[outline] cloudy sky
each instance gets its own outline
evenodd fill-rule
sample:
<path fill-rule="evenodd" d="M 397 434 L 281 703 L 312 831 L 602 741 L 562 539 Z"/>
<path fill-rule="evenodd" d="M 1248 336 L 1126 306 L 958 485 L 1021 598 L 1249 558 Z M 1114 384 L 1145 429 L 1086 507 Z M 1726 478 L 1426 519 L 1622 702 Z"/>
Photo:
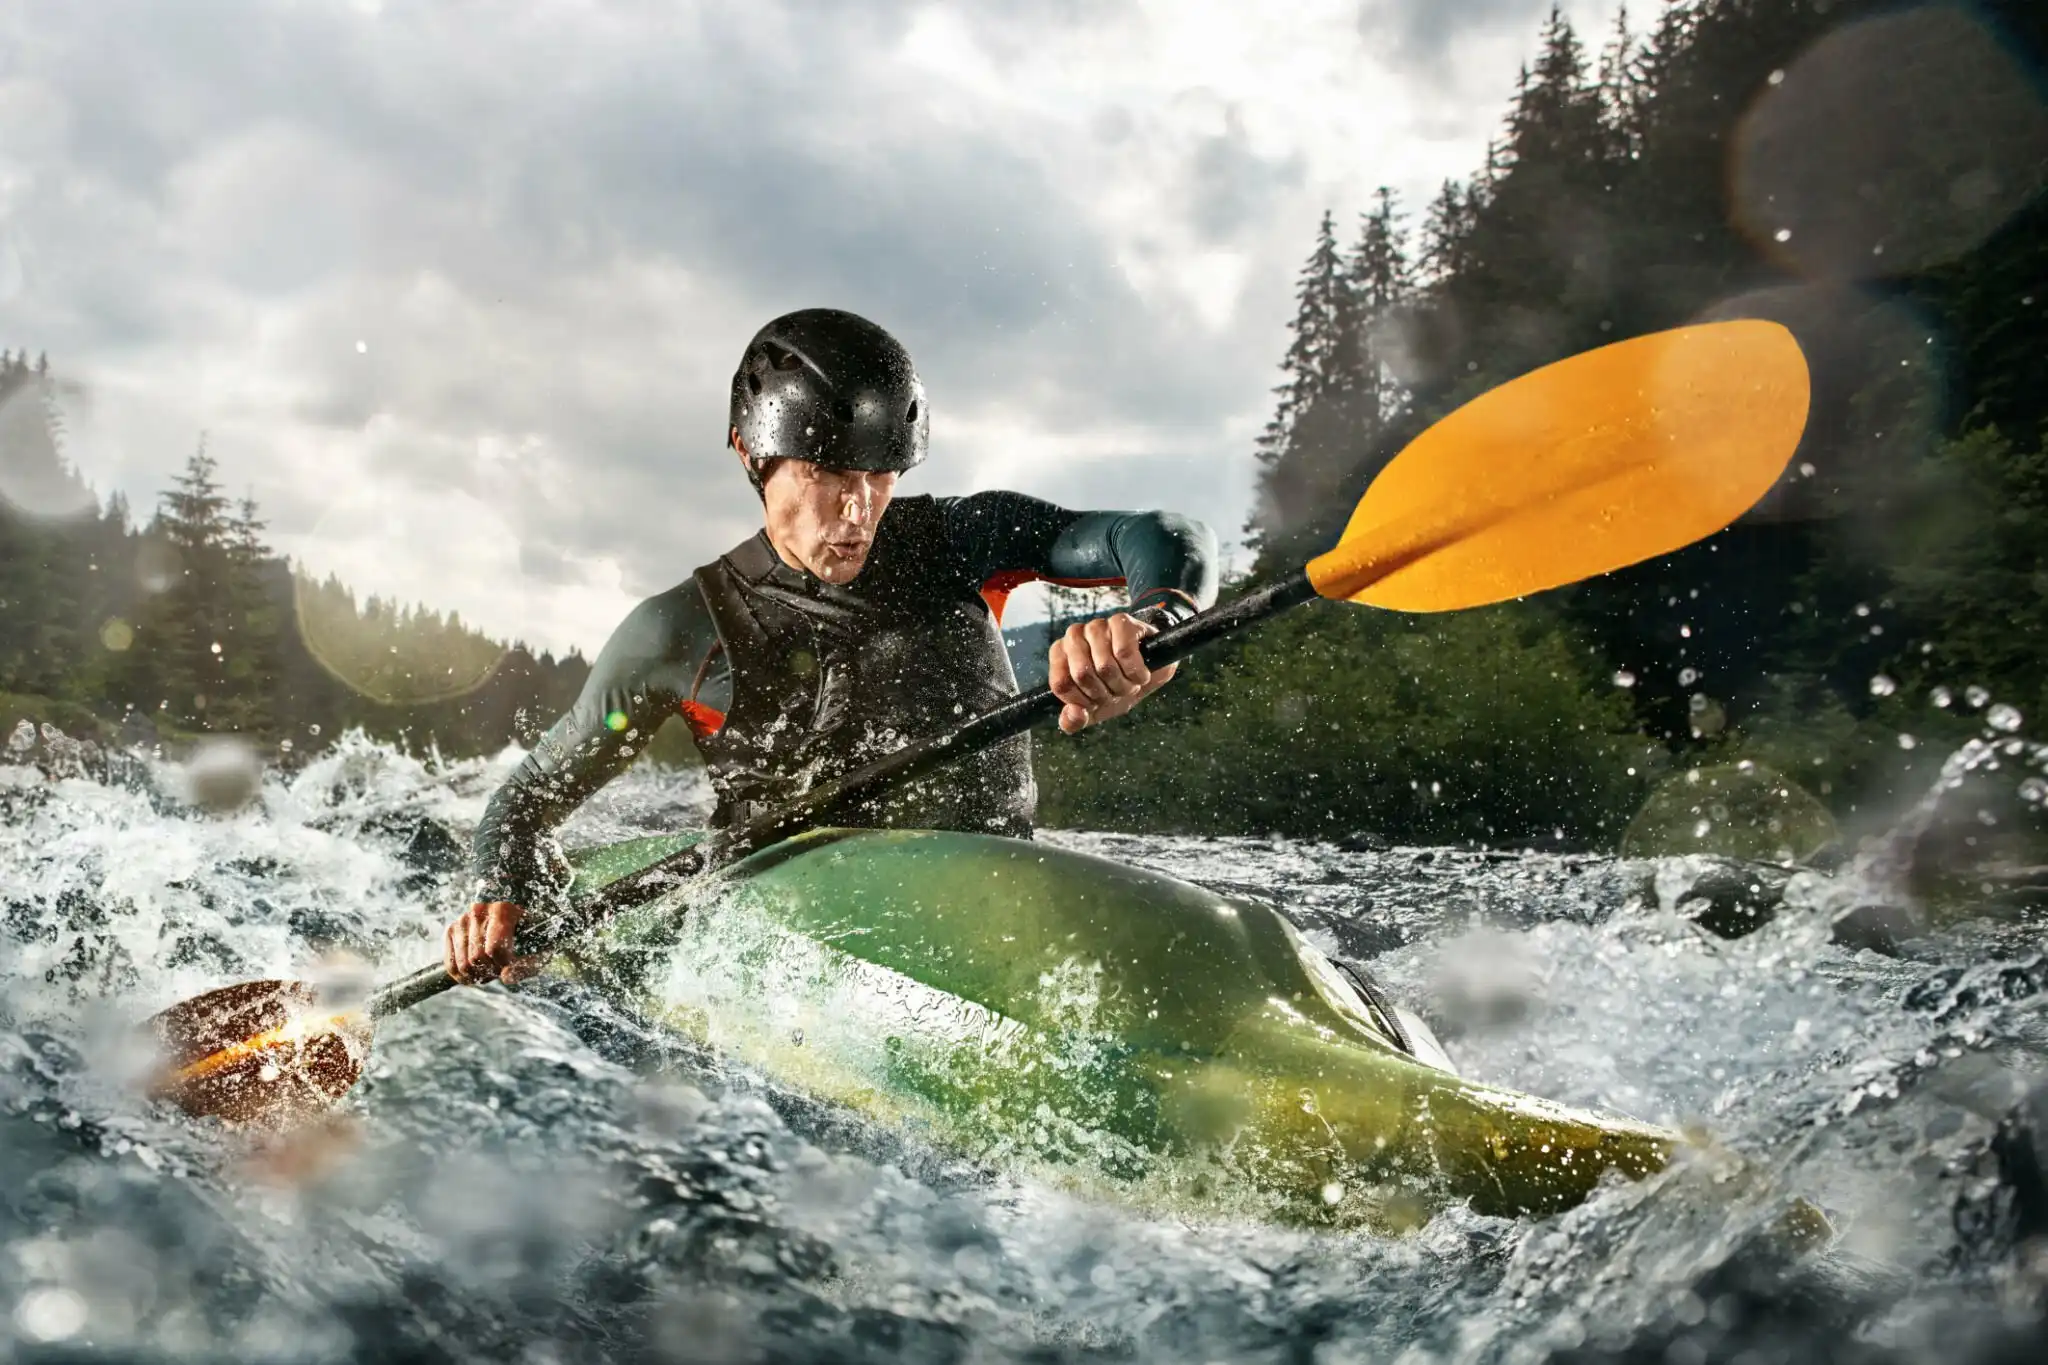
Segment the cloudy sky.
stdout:
<path fill-rule="evenodd" d="M 1440 181 L 1477 165 L 1551 0 L 990 0 L 986 3 L 628 0 L 0 0 L 0 346 L 44 351 L 77 390 L 67 402 L 70 453 L 96 486 L 146 507 L 204 433 L 231 492 L 257 498 L 280 550 L 367 591 L 424 601 L 538 646 L 595 648 L 636 598 L 666 587 L 752 531 L 757 504 L 722 448 L 725 384 L 749 334 L 779 311 L 828 304 L 873 316 L 912 348 L 933 401 L 933 455 L 908 488 L 941 493 L 1010 486 L 1079 507 L 1171 506 L 1207 519 L 1234 545 L 1251 499 L 1251 441 L 1269 413 L 1295 272 L 1325 205 L 1350 222 L 1382 182 L 1418 209 Z M 1597 48 L 1612 0 L 1565 4 Z"/>

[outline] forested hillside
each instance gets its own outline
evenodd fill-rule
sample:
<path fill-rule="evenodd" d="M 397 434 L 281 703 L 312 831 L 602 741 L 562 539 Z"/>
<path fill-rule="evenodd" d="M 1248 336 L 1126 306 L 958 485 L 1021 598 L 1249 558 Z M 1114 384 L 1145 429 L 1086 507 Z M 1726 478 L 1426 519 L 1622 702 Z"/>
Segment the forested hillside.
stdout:
<path fill-rule="evenodd" d="M 454 756 L 494 751 L 535 723 L 544 724 L 572 700 L 588 670 L 580 655 L 560 659 L 492 641 L 455 619 L 425 608 L 353 596 L 342 583 L 306 578 L 268 548 L 258 506 L 226 495 L 202 443 L 141 524 L 118 494 L 102 505 L 64 458 L 62 414 L 48 363 L 0 353 L 0 727 L 11 733 L 21 720 L 55 724 L 74 736 L 149 743 L 217 732 L 242 735 L 279 754 L 305 756 L 352 726 L 411 748 Z"/>
<path fill-rule="evenodd" d="M 2041 445 L 2048 406 L 2048 115 L 2038 78 L 2048 45 L 2048 8 L 2027 0 L 1911 9 L 1848 0 L 1697 0 L 1663 7 L 1647 36 L 1621 25 L 1593 47 L 1553 11 L 1484 166 L 1412 212 L 1383 190 L 1348 231 L 1333 212 L 1315 228 L 1273 418 L 1258 445 L 1260 500 L 1248 527 L 1260 577 L 1298 563 L 1331 541 L 1371 477 L 1411 438 L 1469 397 L 1545 363 L 1605 342 L 1698 320 L 1757 315 L 1785 322 L 1802 341 L 1815 377 L 1814 419 L 1786 482 L 1737 527 L 1679 555 L 1535 600 L 1457 616 L 1413 618 L 1329 606 L 1189 668 L 1189 681 L 1119 728 L 1039 749 L 1050 815 L 1076 824 L 1575 843 L 1611 841 L 1660 777 L 1697 766 L 1748 761 L 1781 771 L 1851 820 L 1909 801 L 1960 737 L 2020 724 L 2048 708 L 2048 461 Z"/>

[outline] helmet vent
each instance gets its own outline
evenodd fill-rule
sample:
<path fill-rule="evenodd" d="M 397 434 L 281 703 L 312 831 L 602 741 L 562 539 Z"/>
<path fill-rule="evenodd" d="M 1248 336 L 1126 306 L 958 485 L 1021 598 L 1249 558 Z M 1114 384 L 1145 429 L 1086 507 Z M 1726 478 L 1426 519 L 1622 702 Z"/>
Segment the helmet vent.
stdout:
<path fill-rule="evenodd" d="M 853 422 L 855 415 L 853 405 L 850 400 L 842 397 L 835 402 L 833 407 L 834 415 L 844 422 Z"/>
<path fill-rule="evenodd" d="M 906 415 L 906 421 L 913 424 L 917 421 L 919 410 L 919 404 L 917 400 L 913 400 L 909 406 Z"/>
<path fill-rule="evenodd" d="M 772 367 L 779 371 L 793 371 L 802 368 L 802 362 L 799 356 L 793 351 L 770 342 L 765 345 Z"/>
<path fill-rule="evenodd" d="M 757 396 L 762 392 L 763 385 L 759 373 L 751 370 L 746 374 L 746 379 L 750 392 Z"/>

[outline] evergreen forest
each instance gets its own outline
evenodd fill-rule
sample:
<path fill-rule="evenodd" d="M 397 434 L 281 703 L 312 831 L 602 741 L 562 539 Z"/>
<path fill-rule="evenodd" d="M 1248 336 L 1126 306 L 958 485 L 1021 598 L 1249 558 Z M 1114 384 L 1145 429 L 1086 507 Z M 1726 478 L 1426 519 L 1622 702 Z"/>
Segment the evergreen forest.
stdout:
<path fill-rule="evenodd" d="M 1369 480 L 1413 437 L 1468 398 L 1546 363 L 1624 337 L 1720 317 L 1770 317 L 1799 337 L 1814 378 L 1813 417 L 1786 480 L 1734 528 L 1676 555 L 1535 599 L 1446 616 L 1403 616 L 1320 603 L 1210 659 L 1118 726 L 1038 748 L 1045 817 L 1058 824 L 1222 833 L 1355 834 L 1521 846 L 1612 846 L 1658 791 L 1707 773 L 1765 774 L 1782 810 L 1825 805 L 1845 833 L 1876 829 L 1928 790 L 1946 755 L 1971 737 L 2004 737 L 2048 712 L 2048 196 L 2048 106 L 2043 103 L 2048 8 L 2025 0 L 1914 8 L 1855 0 L 1682 0 L 1589 41 L 1553 10 L 1483 166 L 1413 208 L 1383 189 L 1348 226 L 1333 212 L 1314 227 L 1273 416 L 1257 448 L 1259 501 L 1246 529 L 1258 561 L 1247 582 L 1287 569 L 1331 543 Z"/>
<path fill-rule="evenodd" d="M 62 455 L 62 403 L 47 360 L 0 353 L 0 678 L 0 738 L 14 736 L 24 722 L 102 744 L 166 746 L 173 752 L 203 734 L 235 734 L 287 763 L 314 754 L 352 727 L 419 752 L 455 757 L 495 751 L 567 708 L 589 670 L 580 655 L 560 659 L 501 644 L 432 609 L 355 596 L 335 579 L 315 580 L 300 573 L 265 545 L 259 507 L 226 495 L 202 441 L 146 520 L 139 522 L 120 495 L 101 502 Z"/>

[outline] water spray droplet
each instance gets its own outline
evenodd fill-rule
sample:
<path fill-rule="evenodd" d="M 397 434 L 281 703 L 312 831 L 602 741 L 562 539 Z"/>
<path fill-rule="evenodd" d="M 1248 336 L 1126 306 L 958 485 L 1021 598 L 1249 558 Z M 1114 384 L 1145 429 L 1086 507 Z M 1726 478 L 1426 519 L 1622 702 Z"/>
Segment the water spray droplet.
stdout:
<path fill-rule="evenodd" d="M 1979 685 L 1973 685 L 1965 689 L 1965 700 L 1971 708 L 1983 708 L 1990 700 L 1991 694 L 1983 687 Z"/>
<path fill-rule="evenodd" d="M 1894 679 L 1881 673 L 1871 677 L 1869 684 L 1869 693 L 1875 697 L 1887 697 L 1893 695 L 1896 691 L 1897 685 Z"/>
<path fill-rule="evenodd" d="M 1936 686 L 1930 693 L 1930 701 L 1938 708 L 1947 708 L 1953 703 L 1953 693 L 1946 686 Z"/>
<path fill-rule="evenodd" d="M 28 1291 L 16 1306 L 13 1320 L 23 1336 L 33 1341 L 54 1342 L 74 1337 L 86 1324 L 88 1313 L 86 1302 L 72 1290 L 59 1286 L 40 1286 Z"/>
<path fill-rule="evenodd" d="M 197 744 L 181 772 L 184 799 L 190 804 L 213 813 L 223 813 L 243 807 L 253 798 L 261 782 L 262 762 L 250 745 L 236 737 L 214 737 Z"/>
<path fill-rule="evenodd" d="M 2017 732 L 2023 721 L 2022 713 L 2016 708 L 2008 704 L 2001 703 L 1991 707 L 1986 715 L 1986 721 L 1993 729 L 2007 733 Z"/>
<path fill-rule="evenodd" d="M 1627 670 L 1617 670 L 1613 676 L 1613 684 L 1617 687 L 1626 689 L 1634 686 L 1637 680 L 1635 675 Z"/>

